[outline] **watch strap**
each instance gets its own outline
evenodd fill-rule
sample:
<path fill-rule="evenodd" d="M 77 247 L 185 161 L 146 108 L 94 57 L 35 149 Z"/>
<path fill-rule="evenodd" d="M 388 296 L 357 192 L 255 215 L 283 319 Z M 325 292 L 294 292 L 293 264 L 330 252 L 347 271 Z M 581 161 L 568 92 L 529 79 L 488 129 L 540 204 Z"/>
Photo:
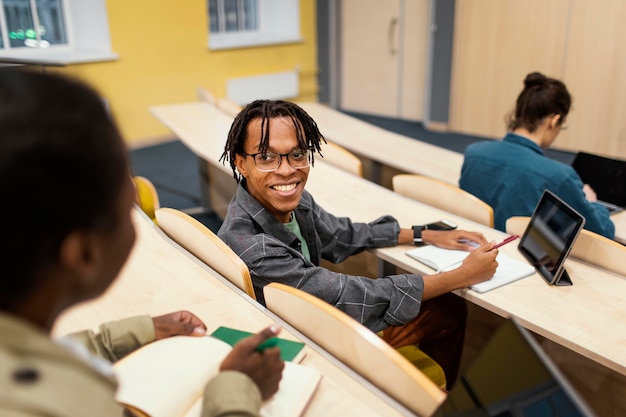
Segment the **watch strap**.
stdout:
<path fill-rule="evenodd" d="M 413 227 L 412 225 L 413 233 L 413 243 L 417 245 L 419 245 L 423 244 L 422 231 L 427 229 L 427 226 L 423 225 L 414 225 Z"/>

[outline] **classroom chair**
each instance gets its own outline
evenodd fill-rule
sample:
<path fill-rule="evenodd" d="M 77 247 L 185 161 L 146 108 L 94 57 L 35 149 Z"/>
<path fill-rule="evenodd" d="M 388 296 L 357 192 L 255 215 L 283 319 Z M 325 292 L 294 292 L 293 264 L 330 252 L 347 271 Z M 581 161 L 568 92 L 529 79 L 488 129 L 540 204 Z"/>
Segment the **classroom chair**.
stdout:
<path fill-rule="evenodd" d="M 445 398 L 444 391 L 415 366 L 377 335 L 340 310 L 312 295 L 293 287 L 278 283 L 271 283 L 264 287 L 264 292 L 267 308 L 301 332 L 335 357 L 412 411 L 419 415 L 430 416 Z"/>
<path fill-rule="evenodd" d="M 216 234 L 192 217 L 178 210 L 170 208 L 162 208 L 155 211 L 158 224 L 165 234 L 192 254 L 231 282 L 253 299 L 256 300 L 249 270 L 245 264 Z"/>
<path fill-rule="evenodd" d="M 217 102 L 215 95 L 209 90 L 203 87 L 198 87 L 196 90 L 197 96 L 199 100 L 215 106 Z"/>
<path fill-rule="evenodd" d="M 360 177 L 363 177 L 362 161 L 354 154 L 343 147 L 332 142 L 327 142 L 326 144 L 322 144 L 322 148 L 321 152 L 322 156 L 322 160 L 330 164 L 353 174 Z"/>
<path fill-rule="evenodd" d="M 569 256 L 581 260 L 590 264 L 618 274 L 626 276 L 626 263 L 621 261 L 626 258 L 626 246 L 598 234 L 585 229 L 582 229 L 573 246 Z M 522 216 L 515 216 L 508 219 L 505 224 L 506 232 L 510 234 L 517 234 L 522 236 L 530 220 L 530 217 Z"/>
<path fill-rule="evenodd" d="M 221 110 L 227 114 L 234 117 L 242 110 L 242 106 L 227 98 L 218 98 L 216 104 L 217 108 Z"/>
<path fill-rule="evenodd" d="M 158 194 L 152 182 L 148 178 L 141 176 L 134 176 L 133 180 L 135 187 L 135 202 L 150 219 L 156 221 L 155 211 L 160 208 L 160 204 Z"/>
<path fill-rule="evenodd" d="M 493 228 L 494 224 L 494 216 L 492 207 L 478 198 L 456 186 L 440 180 L 421 175 L 413 174 L 402 174 L 396 175 L 392 178 L 393 190 L 402 195 L 448 212 L 465 218 L 486 226 Z"/>

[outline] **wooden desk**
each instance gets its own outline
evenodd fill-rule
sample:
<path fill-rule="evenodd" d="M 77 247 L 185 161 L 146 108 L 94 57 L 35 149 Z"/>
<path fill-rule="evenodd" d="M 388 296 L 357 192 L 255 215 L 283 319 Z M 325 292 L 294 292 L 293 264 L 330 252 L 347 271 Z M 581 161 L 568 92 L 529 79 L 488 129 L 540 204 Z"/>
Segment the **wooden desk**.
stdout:
<path fill-rule="evenodd" d="M 298 104 L 315 120 L 322 134 L 329 140 L 376 163 L 379 170 L 384 165 L 406 173 L 427 175 L 458 186 L 463 158 L 462 154 L 398 134 L 362 121 L 322 104 L 314 102 L 299 102 Z M 372 178 L 373 182 L 381 183 L 381 178 Z"/>
<path fill-rule="evenodd" d="M 243 296 L 241 292 L 210 269 L 184 251 L 157 229 L 147 218 L 137 211 L 133 214 L 138 236 L 130 258 L 118 279 L 102 297 L 75 307 L 62 315 L 55 325 L 54 334 L 59 335 L 87 328 L 96 329 L 99 323 L 139 314 L 157 315 L 184 309 L 190 310 L 205 322 L 210 332 L 219 326 L 224 325 L 255 332 L 274 322 L 279 322 L 284 326 L 280 337 L 307 340 L 306 356 L 302 363 L 318 369 L 323 375 L 320 385 L 306 411 L 305 416 L 365 416 L 392 416 L 409 415 L 407 411 L 361 379 L 257 303 Z"/>
<path fill-rule="evenodd" d="M 616 403 L 614 393 L 624 389 L 626 382 L 626 335 L 626 278 L 600 270 L 570 259 L 565 264 L 575 284 L 571 287 L 549 287 L 537 274 L 484 294 L 475 293 L 469 290 L 456 291 L 460 296 L 500 316 L 516 315 L 524 326 L 538 334 L 590 359 L 592 368 L 602 364 L 611 374 L 610 383 L 617 379 L 617 384 L 608 384 L 604 378 L 601 385 L 597 379 L 584 382 L 589 386 L 610 388 L 601 394 Z M 383 214 L 393 214 L 404 227 L 448 218 L 464 229 L 481 231 L 489 239 L 501 240 L 505 234 L 406 198 L 364 179 L 356 177 L 317 159 L 308 179 L 307 188 L 319 204 L 335 215 L 351 217 L 354 221 L 370 221 Z M 231 169 L 217 162 L 222 150 L 231 118 L 213 107 L 204 103 L 159 106 L 151 109 L 154 115 L 163 122 L 191 149 L 201 158 L 210 162 L 226 181 L 230 178 L 233 183 Z M 405 252 L 411 248 L 407 246 L 375 250 L 376 256 L 410 271 L 432 273 L 428 268 L 406 256 Z M 522 259 L 515 246 L 507 245 L 500 250 L 515 258 Z M 597 398 L 596 404 L 607 402 L 596 392 L 587 393 L 586 400 L 591 403 Z M 574 367 L 573 372 L 579 372 L 579 368 Z M 613 408 L 623 407 L 623 403 Z"/>

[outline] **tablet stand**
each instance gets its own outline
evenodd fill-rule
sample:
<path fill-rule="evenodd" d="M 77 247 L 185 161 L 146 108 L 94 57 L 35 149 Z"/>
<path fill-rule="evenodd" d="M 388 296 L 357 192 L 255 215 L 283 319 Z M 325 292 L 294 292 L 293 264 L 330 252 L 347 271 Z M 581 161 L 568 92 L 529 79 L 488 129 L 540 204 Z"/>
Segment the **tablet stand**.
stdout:
<path fill-rule="evenodd" d="M 570 286 L 574 284 L 569 276 L 569 275 L 565 269 L 566 268 L 562 268 L 553 284 L 553 285 L 560 286 Z"/>

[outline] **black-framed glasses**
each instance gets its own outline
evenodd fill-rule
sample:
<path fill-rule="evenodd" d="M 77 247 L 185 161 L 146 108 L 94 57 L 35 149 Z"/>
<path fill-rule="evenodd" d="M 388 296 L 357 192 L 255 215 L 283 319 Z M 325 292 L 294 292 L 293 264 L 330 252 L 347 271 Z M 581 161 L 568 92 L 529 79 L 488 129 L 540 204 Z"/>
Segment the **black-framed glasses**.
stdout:
<path fill-rule="evenodd" d="M 309 150 L 296 149 L 283 154 L 272 152 L 263 152 L 252 154 L 242 153 L 243 155 L 252 157 L 258 170 L 262 172 L 272 172 L 279 168 L 283 158 L 286 157 L 289 164 L 296 169 L 302 169 L 309 166 Z"/>

